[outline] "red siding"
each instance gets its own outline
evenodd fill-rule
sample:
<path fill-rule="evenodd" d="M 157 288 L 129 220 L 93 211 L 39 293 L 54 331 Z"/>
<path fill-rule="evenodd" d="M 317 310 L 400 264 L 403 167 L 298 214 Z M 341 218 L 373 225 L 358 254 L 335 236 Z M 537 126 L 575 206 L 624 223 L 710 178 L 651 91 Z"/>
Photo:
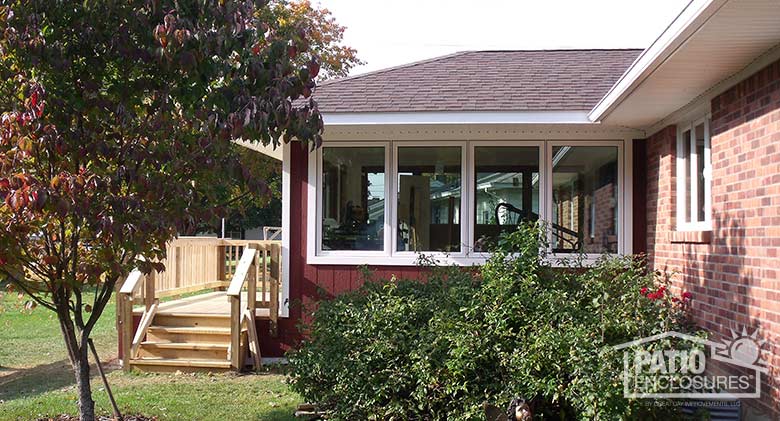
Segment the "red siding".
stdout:
<path fill-rule="evenodd" d="M 713 228 L 711 239 L 705 243 L 679 242 L 675 235 L 675 126 L 669 126 L 647 139 L 647 248 L 653 268 L 677 273 L 673 278 L 676 289 L 693 292 L 695 317 L 699 325 L 714 333 L 730 337 L 730 330 L 745 326 L 751 329 L 760 328 L 760 336 L 767 341 L 765 358 L 770 368 L 770 376 L 764 376 L 764 395 L 761 401 L 746 402 L 761 410 L 774 411 L 772 420 L 779 415 L 780 391 L 776 382 L 780 360 L 780 261 L 778 254 L 780 249 L 780 62 L 776 62 L 712 100 L 712 198 Z"/>
<path fill-rule="evenodd" d="M 301 321 L 310 321 L 313 306 L 316 302 L 360 287 L 363 281 L 360 267 L 343 265 L 306 265 L 306 240 L 307 211 L 310 208 L 307 203 L 308 151 L 305 147 L 292 146 L 290 176 L 291 183 L 290 256 L 290 318 L 280 320 L 278 338 L 268 338 L 267 334 L 268 324 L 264 323 L 258 325 L 258 331 L 261 335 L 261 352 L 264 357 L 272 357 L 283 356 L 285 352 L 296 345 L 302 338 L 296 326 Z M 415 267 L 393 267 L 384 266 L 371 268 L 376 278 L 387 278 L 395 274 L 398 278 L 418 279 L 422 278 L 422 269 Z"/>

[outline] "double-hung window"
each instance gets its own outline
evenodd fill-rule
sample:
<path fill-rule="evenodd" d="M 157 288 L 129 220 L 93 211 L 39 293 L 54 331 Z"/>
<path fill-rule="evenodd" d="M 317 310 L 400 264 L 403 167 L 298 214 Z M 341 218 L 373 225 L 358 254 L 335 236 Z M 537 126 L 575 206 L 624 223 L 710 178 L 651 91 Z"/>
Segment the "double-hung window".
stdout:
<path fill-rule="evenodd" d="M 706 118 L 692 123 L 678 126 L 677 147 L 677 184 L 676 188 L 677 210 L 677 231 L 702 231 L 711 229 L 711 170 L 710 133 L 709 122 Z"/>
<path fill-rule="evenodd" d="M 315 182 L 310 191 L 315 216 L 309 228 L 311 243 L 309 256 L 314 258 L 313 263 L 348 264 L 412 264 L 419 253 L 435 254 L 468 264 L 474 259 L 483 259 L 502 233 L 515 230 L 523 222 L 543 220 L 548 228 L 549 251 L 557 255 L 618 253 L 623 251 L 621 240 L 622 208 L 622 141 L 386 141 L 382 142 L 328 142 L 311 155 L 310 175 Z"/>

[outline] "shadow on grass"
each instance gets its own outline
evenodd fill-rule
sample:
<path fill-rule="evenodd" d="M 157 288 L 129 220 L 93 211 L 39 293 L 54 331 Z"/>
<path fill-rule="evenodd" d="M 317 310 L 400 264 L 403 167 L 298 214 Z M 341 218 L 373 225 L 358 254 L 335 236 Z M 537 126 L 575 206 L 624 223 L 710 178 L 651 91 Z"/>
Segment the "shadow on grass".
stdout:
<path fill-rule="evenodd" d="M 297 420 L 293 413 L 290 412 L 290 410 L 280 408 L 266 411 L 263 415 L 262 421 L 286 421 Z"/>
<path fill-rule="evenodd" d="M 20 369 L 13 373 L 0 377 L 0 400 L 10 400 L 28 397 L 70 386 L 75 384 L 75 380 L 70 363 L 66 360 L 62 360 L 51 363 L 39 365 L 31 368 Z"/>

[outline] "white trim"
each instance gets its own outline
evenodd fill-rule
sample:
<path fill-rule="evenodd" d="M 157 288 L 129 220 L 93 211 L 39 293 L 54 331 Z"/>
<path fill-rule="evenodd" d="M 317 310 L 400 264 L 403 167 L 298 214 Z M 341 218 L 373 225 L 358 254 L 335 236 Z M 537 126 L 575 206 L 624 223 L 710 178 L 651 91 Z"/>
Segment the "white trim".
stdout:
<path fill-rule="evenodd" d="M 455 124 L 459 125 L 466 124 L 593 124 L 588 118 L 588 111 L 541 111 L 493 112 L 448 111 L 444 112 L 362 112 L 322 113 L 323 120 L 326 126 L 359 125 L 374 125 Z"/>
<path fill-rule="evenodd" d="M 676 185 L 676 231 L 707 231 L 712 230 L 711 188 L 712 182 L 710 122 L 709 116 L 683 124 L 677 124 L 676 149 L 676 172 L 677 176 Z M 696 150 L 696 139 L 695 128 L 700 125 L 704 125 L 704 160 L 704 201 L 704 220 L 698 221 L 698 154 Z M 683 153 L 683 133 L 690 131 L 690 150 L 690 186 L 685 183 L 685 157 Z M 686 194 L 689 187 L 691 191 L 691 209 L 686 208 Z M 692 222 L 685 222 L 686 213 L 688 219 Z"/>
<path fill-rule="evenodd" d="M 632 65 L 602 99 L 595 106 L 588 116 L 591 121 L 601 121 L 607 116 L 632 93 L 693 35 L 696 31 L 714 15 L 729 0 L 691 0 L 690 2 L 660 36 L 654 41 L 652 45 L 642 52 Z"/>
<path fill-rule="evenodd" d="M 281 317 L 289 317 L 290 291 L 290 243 L 291 237 L 290 233 L 291 223 L 290 207 L 291 193 L 291 184 L 290 169 L 291 163 L 290 144 L 284 143 L 282 146 L 282 251 L 282 288 L 279 306 Z"/>
<path fill-rule="evenodd" d="M 318 240 L 317 229 L 318 219 L 321 211 L 317 209 L 319 201 L 317 191 L 317 181 L 319 178 L 317 174 L 317 157 L 320 152 L 318 147 L 317 152 L 310 152 L 308 158 L 307 197 L 306 249 L 307 251 L 307 262 L 316 255 L 316 244 Z"/>
<path fill-rule="evenodd" d="M 314 255 L 321 257 L 390 257 L 389 241 L 392 235 L 392 228 L 389 221 L 390 215 L 389 202 L 393 197 L 388 189 L 391 176 L 390 168 L 388 168 L 390 155 L 390 142 L 333 142 L 319 148 L 312 155 L 315 162 L 314 176 L 316 181 L 315 192 L 322 192 L 322 170 L 323 148 L 370 147 L 383 147 L 384 151 L 385 197 L 383 250 L 376 251 L 370 250 L 322 250 L 322 218 L 323 207 L 321 194 L 315 194 L 315 217 L 314 224 L 316 228 L 314 244 Z"/>
<path fill-rule="evenodd" d="M 623 223 L 619 225 L 626 225 L 627 229 L 623 229 L 622 237 L 619 242 L 619 247 L 622 243 L 622 248 L 621 253 L 626 255 L 633 254 L 633 164 L 633 147 L 634 139 L 628 138 L 623 140 L 623 167 L 622 171 L 619 175 L 622 179 L 622 189 L 623 193 L 622 206 Z"/>
<path fill-rule="evenodd" d="M 644 131 L 622 127 L 588 123 L 571 125 L 537 124 L 479 124 L 403 125 L 360 125 L 326 126 L 323 135 L 325 144 L 336 141 L 355 141 L 359 142 L 374 141 L 399 141 L 403 140 L 418 141 L 422 139 L 429 139 L 436 140 L 440 139 L 470 141 L 482 140 L 489 141 L 499 141 L 565 139 L 580 140 L 624 139 L 628 137 L 639 138 L 646 138 Z"/>
<path fill-rule="evenodd" d="M 551 187 L 552 166 L 548 165 L 553 145 L 582 146 L 615 146 L 618 150 L 618 200 L 620 208 L 618 212 L 618 254 L 630 253 L 632 249 L 632 239 L 631 196 L 632 174 L 628 172 L 633 168 L 631 137 L 620 140 L 589 140 L 577 139 L 500 141 L 500 140 L 455 141 L 449 140 L 385 141 L 380 144 L 386 146 L 386 167 L 385 248 L 389 253 L 350 251 L 334 251 L 318 255 L 317 245 L 320 237 L 317 233 L 321 208 L 318 196 L 319 175 L 321 151 L 310 154 L 308 173 L 307 193 L 309 208 L 307 215 L 307 265 L 339 265 L 416 266 L 420 255 L 433 258 L 442 264 L 466 266 L 484 264 L 490 253 L 473 252 L 474 236 L 472 211 L 474 200 L 474 148 L 478 146 L 537 146 L 540 152 L 540 189 L 539 198 L 541 219 L 551 219 L 551 204 L 549 198 Z M 397 252 L 394 226 L 397 216 L 397 148 L 405 146 L 417 147 L 446 146 L 458 146 L 462 148 L 461 212 L 460 217 L 462 250 L 458 253 L 430 252 Z M 379 142 L 329 142 L 325 147 L 378 146 Z M 573 258 L 581 258 L 580 254 L 566 255 L 550 255 L 550 261 L 557 266 L 563 266 Z M 585 255 L 584 265 L 595 262 L 602 254 Z"/>

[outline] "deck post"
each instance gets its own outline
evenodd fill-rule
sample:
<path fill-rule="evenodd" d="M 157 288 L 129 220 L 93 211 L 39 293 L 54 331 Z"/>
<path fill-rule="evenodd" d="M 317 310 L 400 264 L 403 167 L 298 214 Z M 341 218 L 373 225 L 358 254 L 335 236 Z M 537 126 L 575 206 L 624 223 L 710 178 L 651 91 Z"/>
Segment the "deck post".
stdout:
<path fill-rule="evenodd" d="M 257 269 L 258 261 L 258 254 L 262 256 L 261 250 L 264 250 L 262 249 L 255 251 L 253 262 L 249 269 L 247 276 L 248 277 L 247 286 L 247 303 L 246 307 L 251 313 L 254 317 L 257 304 L 257 277 L 258 273 Z"/>
<path fill-rule="evenodd" d="M 230 354 L 231 368 L 237 371 L 240 371 L 242 367 L 240 342 L 242 318 L 241 303 L 240 293 L 238 296 L 231 296 L 230 299 L 231 307 L 230 330 Z"/>
<path fill-rule="evenodd" d="M 149 273 L 144 276 L 144 300 L 145 310 L 149 311 L 154 303 L 156 298 L 155 295 L 155 291 L 156 273 L 153 268 Z"/>
<path fill-rule="evenodd" d="M 130 370 L 131 351 L 133 336 L 133 309 L 132 296 L 128 294 L 118 294 L 117 299 L 118 307 L 117 311 L 119 319 L 119 333 L 121 336 L 121 343 L 122 365 L 123 370 L 128 371 Z"/>
<path fill-rule="evenodd" d="M 279 299 L 280 299 L 279 287 L 281 276 L 281 245 L 278 243 L 272 243 L 271 248 L 270 276 L 267 280 L 270 284 L 269 315 L 270 321 L 269 325 L 270 335 L 275 338 L 278 334 Z"/>
<path fill-rule="evenodd" d="M 226 275 L 226 248 L 224 244 L 219 244 L 216 248 L 217 274 L 218 280 L 223 282 L 230 281 Z"/>

